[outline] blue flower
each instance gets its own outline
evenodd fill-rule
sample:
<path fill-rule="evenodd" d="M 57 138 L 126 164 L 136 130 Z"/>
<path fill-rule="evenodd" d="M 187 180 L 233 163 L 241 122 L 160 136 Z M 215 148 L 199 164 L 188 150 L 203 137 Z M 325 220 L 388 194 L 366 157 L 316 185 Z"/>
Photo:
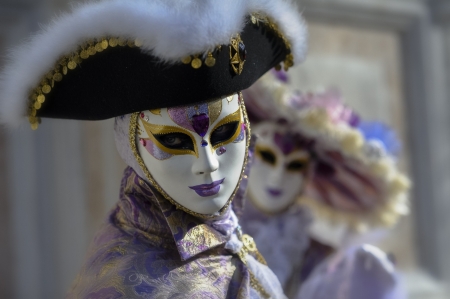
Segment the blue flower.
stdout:
<path fill-rule="evenodd" d="M 401 144 L 394 130 L 388 126 L 383 123 L 374 121 L 368 122 L 370 121 L 360 121 L 358 127 L 364 136 L 367 141 L 374 140 L 379 141 L 384 147 L 387 152 L 392 155 L 396 155 L 400 152 L 401 148 Z"/>

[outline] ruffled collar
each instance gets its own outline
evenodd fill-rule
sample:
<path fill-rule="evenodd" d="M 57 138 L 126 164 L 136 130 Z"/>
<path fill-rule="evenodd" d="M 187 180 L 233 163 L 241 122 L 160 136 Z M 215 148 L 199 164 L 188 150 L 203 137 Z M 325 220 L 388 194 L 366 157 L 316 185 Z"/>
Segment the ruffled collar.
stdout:
<path fill-rule="evenodd" d="M 159 247 L 170 247 L 173 240 L 182 260 L 187 260 L 212 248 L 225 244 L 230 238 L 237 226 L 237 219 L 231 207 L 222 215 L 208 221 L 198 218 L 178 209 L 160 194 L 149 184 L 137 175 L 132 168 L 128 167 L 125 171 L 122 179 L 119 204 L 110 218 L 120 228 L 126 232 L 142 239 Z"/>

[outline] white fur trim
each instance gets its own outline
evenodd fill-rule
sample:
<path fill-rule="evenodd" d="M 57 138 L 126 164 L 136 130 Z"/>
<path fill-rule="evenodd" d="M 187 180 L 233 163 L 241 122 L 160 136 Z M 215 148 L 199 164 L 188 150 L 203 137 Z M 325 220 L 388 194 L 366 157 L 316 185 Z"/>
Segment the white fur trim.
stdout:
<path fill-rule="evenodd" d="M 291 43 L 291 50 L 296 63 L 303 61 L 306 51 L 307 29 L 295 6 L 288 0 L 228 0 L 224 1 L 212 0 L 104 0 L 100 1 L 91 1 L 75 7 L 71 13 L 61 15 L 42 31 L 34 36 L 26 43 L 10 52 L 9 62 L 0 76 L 0 122 L 13 126 L 20 124 L 24 119 L 29 93 L 39 84 L 42 77 L 52 69 L 57 59 L 74 51 L 78 45 L 91 38 L 98 38 L 106 36 L 117 36 L 138 39 L 143 42 L 142 50 L 150 52 L 166 62 L 177 61 L 188 55 L 205 52 L 205 49 L 214 49 L 217 45 L 228 44 L 231 37 L 243 29 L 246 15 L 257 12 L 266 15 L 276 22 L 281 30 Z"/>

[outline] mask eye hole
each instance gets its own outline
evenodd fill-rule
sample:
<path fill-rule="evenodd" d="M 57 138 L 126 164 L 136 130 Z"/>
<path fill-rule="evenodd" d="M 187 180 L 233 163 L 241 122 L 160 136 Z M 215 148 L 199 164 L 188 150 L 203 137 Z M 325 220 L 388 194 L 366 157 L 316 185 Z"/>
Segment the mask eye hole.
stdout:
<path fill-rule="evenodd" d="M 263 161 L 271 165 L 275 165 L 276 163 L 276 157 L 274 153 L 269 150 L 264 149 L 261 149 L 257 150 L 258 155 L 260 156 Z"/>
<path fill-rule="evenodd" d="M 307 166 L 307 161 L 303 160 L 295 160 L 287 164 L 286 168 L 288 171 L 301 172 L 305 170 Z"/>
<path fill-rule="evenodd" d="M 210 137 L 210 142 L 212 146 L 214 146 L 220 143 L 224 143 L 234 136 L 239 125 L 239 121 L 234 121 L 220 126 L 214 130 Z"/>
<path fill-rule="evenodd" d="M 166 134 L 155 134 L 154 137 L 164 146 L 170 149 L 181 150 L 189 150 L 194 151 L 194 145 L 191 138 L 187 135 L 183 133 L 170 133 Z"/>

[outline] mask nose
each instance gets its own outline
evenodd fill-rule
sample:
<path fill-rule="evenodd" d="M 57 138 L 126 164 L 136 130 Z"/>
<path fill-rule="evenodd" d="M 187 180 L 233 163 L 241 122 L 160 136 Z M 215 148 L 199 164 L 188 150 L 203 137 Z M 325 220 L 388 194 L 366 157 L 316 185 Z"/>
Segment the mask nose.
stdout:
<path fill-rule="evenodd" d="M 278 163 L 272 171 L 269 177 L 268 187 L 279 187 L 284 177 L 284 163 Z"/>
<path fill-rule="evenodd" d="M 219 166 L 219 163 L 217 159 L 209 146 L 205 147 L 201 147 L 199 151 L 199 156 L 197 160 L 195 162 L 192 167 L 192 172 L 194 175 L 198 175 L 209 174 L 218 170 Z"/>

